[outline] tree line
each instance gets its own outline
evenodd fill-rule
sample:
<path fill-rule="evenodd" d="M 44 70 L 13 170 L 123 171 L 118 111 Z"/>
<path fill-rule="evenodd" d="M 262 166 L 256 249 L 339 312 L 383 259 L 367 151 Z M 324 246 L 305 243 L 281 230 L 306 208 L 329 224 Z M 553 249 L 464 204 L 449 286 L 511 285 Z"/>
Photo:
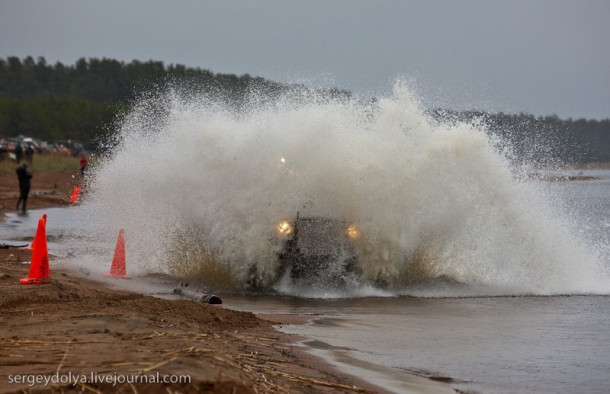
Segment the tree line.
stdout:
<path fill-rule="evenodd" d="M 516 161 L 541 164 L 566 163 L 610 162 L 610 117 L 603 120 L 587 119 L 562 119 L 555 115 L 547 116 L 535 116 L 531 114 L 507 114 L 503 113 L 491 114 L 480 111 L 454 111 L 438 110 L 431 111 L 431 116 L 439 121 L 452 122 L 482 123 L 490 134 L 500 137 L 504 147 L 509 149 L 508 155 Z"/>
<path fill-rule="evenodd" d="M 267 97 L 278 97 L 294 87 L 247 75 L 217 74 L 207 70 L 176 65 L 165 66 L 161 61 L 140 62 L 136 60 L 126 63 L 111 59 L 80 59 L 73 65 L 65 65 L 59 62 L 50 66 L 42 56 L 35 60 L 30 56 L 22 60 L 16 57 L 0 58 L 0 135 L 8 136 L 27 135 L 46 140 L 81 140 L 89 149 L 96 138 L 114 132 L 116 116 L 129 108 L 140 94 L 176 82 L 181 86 L 188 86 L 194 92 L 203 92 L 231 105 L 238 106 L 244 102 L 249 93 L 253 89 Z M 348 91 L 330 90 L 331 95 L 349 95 Z"/>
<path fill-rule="evenodd" d="M 105 58 L 78 59 L 74 65 L 48 64 L 43 57 L 29 58 L 8 57 L 0 60 L 0 135 L 9 136 L 26 135 L 49 141 L 78 140 L 91 150 L 98 138 L 115 132 L 117 116 L 127 110 L 139 95 L 175 82 L 177 86 L 187 86 L 195 93 L 204 93 L 238 109 L 246 103 L 252 90 L 269 100 L 308 87 L 282 84 L 245 74 L 241 76 L 216 73 L 201 68 L 190 68 L 177 64 L 166 65 L 159 61 L 134 61 L 127 63 Z M 560 119 L 556 116 L 537 117 L 529 114 L 492 114 L 476 111 L 459 111 L 438 110 L 430 112 L 436 119 L 467 121 L 482 119 L 489 131 L 509 141 L 515 154 L 526 160 L 542 161 L 559 159 L 569 162 L 610 161 L 610 120 Z M 336 98 L 351 97 L 350 91 L 331 89 L 322 91 L 324 96 Z"/>

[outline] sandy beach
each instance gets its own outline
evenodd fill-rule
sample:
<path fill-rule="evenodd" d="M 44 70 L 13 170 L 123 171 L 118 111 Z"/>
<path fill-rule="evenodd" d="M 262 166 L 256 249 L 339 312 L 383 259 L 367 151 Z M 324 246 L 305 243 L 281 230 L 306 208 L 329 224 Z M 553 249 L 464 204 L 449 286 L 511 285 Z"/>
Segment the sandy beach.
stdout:
<path fill-rule="evenodd" d="M 322 392 L 382 392 L 376 388 L 338 371 L 293 345 L 298 338 L 278 332 L 273 328 L 274 324 L 303 322 L 292 316 L 257 316 L 187 299 L 172 300 L 110 289 L 102 284 L 82 278 L 72 272 L 53 268 L 54 256 L 50 256 L 51 279 L 42 286 L 19 285 L 19 279 L 27 276 L 32 253 L 24 248 L 11 247 L 0 251 L 0 392 L 68 392 L 183 393 L 210 392 L 226 393 L 287 392 L 315 393 Z M 28 209 L 40 209 L 68 205 L 70 192 L 76 181 L 71 174 L 34 174 Z M 18 195 L 16 176 L 0 175 L 0 214 L 14 212 Z"/>

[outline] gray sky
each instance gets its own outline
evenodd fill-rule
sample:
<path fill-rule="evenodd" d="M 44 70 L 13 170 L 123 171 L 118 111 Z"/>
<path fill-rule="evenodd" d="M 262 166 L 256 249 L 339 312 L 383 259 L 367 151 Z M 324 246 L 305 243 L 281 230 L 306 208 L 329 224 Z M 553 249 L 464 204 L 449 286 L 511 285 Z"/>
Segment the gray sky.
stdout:
<path fill-rule="evenodd" d="M 11 56 L 44 56 L 48 63 L 74 64 L 78 58 L 104 57 L 122 60 L 154 60 L 207 69 L 217 73 L 248 74 L 282 82 L 308 82 L 315 86 L 344 88 L 365 96 L 390 94 L 395 79 L 405 77 L 426 106 L 459 109 L 477 108 L 494 112 L 527 113 L 577 118 L 610 118 L 610 0 L 405 0 L 401 1 L 369 0 L 243 0 L 239 1 L 169 0 L 90 1 L 76 0 L 0 0 L 0 58 Z"/>

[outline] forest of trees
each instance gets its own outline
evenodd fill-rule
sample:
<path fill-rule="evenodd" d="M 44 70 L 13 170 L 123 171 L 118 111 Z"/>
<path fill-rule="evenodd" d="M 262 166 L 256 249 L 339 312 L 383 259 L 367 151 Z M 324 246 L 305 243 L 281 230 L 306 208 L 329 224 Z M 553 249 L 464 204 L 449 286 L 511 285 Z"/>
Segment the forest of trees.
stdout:
<path fill-rule="evenodd" d="M 529 114 L 493 114 L 477 111 L 460 111 L 437 110 L 431 112 L 434 118 L 445 121 L 482 122 L 490 133 L 501 137 L 503 141 L 508 142 L 515 158 L 522 162 L 553 163 L 561 162 L 569 163 L 610 162 L 610 118 L 602 120 L 587 119 L 561 119 L 555 115 L 549 116 L 536 116 Z"/>
<path fill-rule="evenodd" d="M 116 116 L 129 108 L 140 93 L 162 87 L 167 83 L 176 82 L 197 92 L 202 92 L 237 108 L 244 103 L 250 91 L 254 90 L 271 99 L 295 89 L 295 85 L 286 85 L 247 75 L 217 74 L 207 70 L 176 65 L 165 65 L 160 61 L 134 62 L 126 63 L 111 59 L 81 58 L 73 65 L 47 64 L 44 58 L 25 58 L 9 57 L 0 61 L 0 135 L 11 137 L 25 135 L 48 141 L 75 140 L 83 142 L 88 149 L 94 149 L 95 138 L 114 132 Z M 597 161 L 610 162 L 610 120 L 560 119 L 556 116 L 537 117 L 527 114 L 491 114 L 473 111 L 458 112 L 445 110 L 431 111 L 437 119 L 469 121 L 482 118 L 490 131 L 510 141 L 516 154 L 527 160 L 542 161 L 560 159 L 567 162 L 588 162 Z M 332 97 L 351 97 L 350 91 L 332 89 L 322 92 Z"/>
<path fill-rule="evenodd" d="M 229 74 L 215 74 L 207 70 L 188 68 L 181 65 L 171 65 L 167 67 L 161 62 L 154 61 L 125 63 L 110 59 L 79 59 L 75 65 L 68 66 L 61 63 L 49 66 L 41 56 L 35 61 L 31 56 L 22 60 L 16 57 L 9 57 L 5 60 L 0 59 L 0 135 L 9 136 L 26 135 L 49 141 L 70 139 L 81 141 L 90 148 L 94 137 L 113 132 L 115 116 L 130 106 L 138 94 L 174 81 L 187 82 L 192 90 L 204 92 L 226 102 L 236 105 L 243 101 L 248 92 L 254 88 L 268 96 L 276 96 L 287 90 L 288 86 L 247 75 L 239 77 Z M 332 94 L 349 94 L 335 90 Z"/>

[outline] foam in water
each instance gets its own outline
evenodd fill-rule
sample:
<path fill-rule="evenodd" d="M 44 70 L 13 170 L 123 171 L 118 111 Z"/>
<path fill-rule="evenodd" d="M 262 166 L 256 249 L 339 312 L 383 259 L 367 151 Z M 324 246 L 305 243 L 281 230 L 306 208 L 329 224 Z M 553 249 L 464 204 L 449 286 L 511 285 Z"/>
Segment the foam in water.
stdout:
<path fill-rule="evenodd" d="M 484 124 L 444 123 L 431 120 L 408 90 L 398 82 L 393 95 L 372 105 L 350 100 L 328 100 L 314 94 L 289 97 L 269 102 L 253 99 L 247 110 L 232 111 L 205 97 L 187 97 L 172 91 L 144 99 L 125 117 L 115 150 L 93 171 L 87 204 L 98 232 L 115 238 L 119 228 L 125 228 L 134 269 L 142 272 L 159 270 L 202 280 L 215 286 L 243 289 L 251 282 L 286 293 L 316 296 L 281 277 L 277 255 L 281 247 L 273 232 L 277 222 L 301 215 L 337 218 L 358 225 L 362 235 L 357 244 L 359 275 L 341 295 L 350 296 L 399 294 L 430 280 L 448 284 L 449 290 L 455 284 L 486 293 L 510 294 L 607 293 L 610 287 L 595 251 L 576 235 L 566 217 L 552 208 L 534 182 L 521 180 L 501 152 L 506 147 L 486 133 Z M 314 293 L 335 296 L 322 289 Z"/>

